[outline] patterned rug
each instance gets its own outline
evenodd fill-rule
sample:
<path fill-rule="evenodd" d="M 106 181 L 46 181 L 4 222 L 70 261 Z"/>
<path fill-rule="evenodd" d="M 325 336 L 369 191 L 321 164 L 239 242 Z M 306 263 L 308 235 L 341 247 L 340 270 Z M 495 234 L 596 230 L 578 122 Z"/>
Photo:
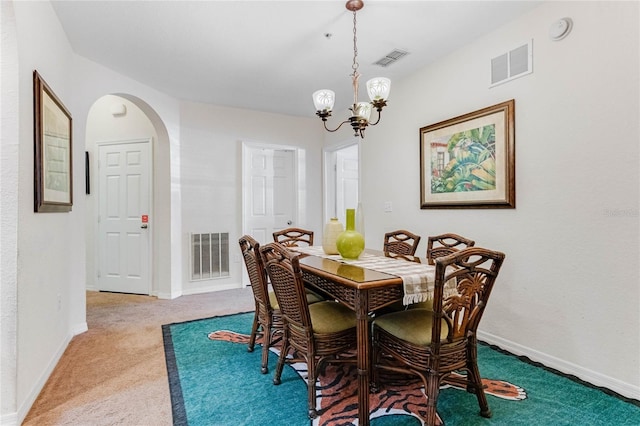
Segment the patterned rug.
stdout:
<path fill-rule="evenodd" d="M 316 406 L 320 416 L 313 420 L 312 425 L 333 426 L 353 424 L 358 415 L 358 383 L 356 366 L 352 364 L 328 365 L 325 374 L 320 376 L 317 386 L 317 394 Z M 414 417 L 423 425 L 426 417 L 422 407 L 425 403 L 424 387 L 420 381 L 415 380 L 403 385 L 395 384 L 391 387 L 383 387 L 379 392 L 370 394 L 370 419 L 385 416 L 405 416 Z M 526 399 L 526 394 L 522 388 L 504 381 L 483 379 L 483 383 L 487 386 L 484 393 L 503 399 L 516 401 Z M 226 330 L 219 330 L 208 334 L 209 340 L 232 342 L 247 345 L 249 341 L 249 335 L 241 334 Z M 295 363 L 290 365 L 305 383 L 308 381 L 308 372 L 306 363 Z M 278 347 L 269 348 L 278 357 L 280 352 Z M 261 339 L 257 338 L 257 343 L 262 344 Z M 470 397 L 475 399 L 474 395 L 470 393 Z M 256 350 L 260 350 L 260 346 L 256 346 Z M 443 386 L 444 390 L 451 386 Z"/>
<path fill-rule="evenodd" d="M 209 426 L 267 425 L 344 426 L 357 424 L 357 378 L 354 366 L 329 366 L 319 380 L 317 400 L 320 416 L 311 423 L 307 417 L 306 364 L 297 364 L 285 367 L 280 386 L 272 383 L 277 357 L 277 349 L 270 353 L 268 374 L 260 374 L 261 348 L 258 344 L 253 352 L 246 352 L 253 312 L 162 326 L 171 395 L 174 425 Z M 493 414 L 491 420 L 480 417 L 476 396 L 455 388 L 442 388 L 438 401 L 438 415 L 445 425 L 511 425 L 516 424 L 539 425 L 640 425 L 640 403 L 607 392 L 563 376 L 487 345 L 479 345 L 478 350 L 479 367 L 485 384 L 488 402 Z M 370 396 L 371 426 L 423 426 L 425 396 L 420 382 L 414 382 L 403 386 L 387 386 Z"/>

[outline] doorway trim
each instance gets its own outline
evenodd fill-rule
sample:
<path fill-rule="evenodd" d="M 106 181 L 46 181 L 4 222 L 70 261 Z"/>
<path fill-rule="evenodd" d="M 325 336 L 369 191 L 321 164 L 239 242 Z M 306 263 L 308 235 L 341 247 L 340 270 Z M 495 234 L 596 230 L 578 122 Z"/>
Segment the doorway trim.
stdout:
<path fill-rule="evenodd" d="M 362 151 L 359 138 L 353 138 L 334 145 L 323 148 L 323 166 L 322 170 L 323 174 L 323 223 L 327 223 L 331 217 L 335 217 L 337 184 L 336 179 L 336 153 L 341 150 L 357 145 L 358 149 L 358 198 L 360 198 L 362 188 L 361 169 L 360 164 Z"/>

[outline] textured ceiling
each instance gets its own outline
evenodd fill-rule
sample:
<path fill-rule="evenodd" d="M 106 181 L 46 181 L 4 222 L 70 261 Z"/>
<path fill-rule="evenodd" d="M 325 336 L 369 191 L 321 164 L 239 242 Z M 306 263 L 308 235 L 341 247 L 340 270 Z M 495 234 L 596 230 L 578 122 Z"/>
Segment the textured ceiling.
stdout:
<path fill-rule="evenodd" d="M 177 98 L 220 105 L 293 115 L 314 117 L 311 95 L 316 89 L 331 88 L 336 92 L 336 110 L 345 109 L 352 101 L 350 77 L 353 55 L 353 16 L 342 1 L 52 1 L 52 4 L 76 53 Z M 393 80 L 402 78 L 530 10 L 542 2 L 508 1 L 381 1 L 369 0 L 358 14 L 358 60 L 362 77 L 360 100 L 367 100 L 363 82 L 374 76 L 385 76 L 392 79 L 390 102 L 393 102 Z M 406 50 L 411 53 L 387 68 L 373 66 L 375 62 L 394 49 Z"/>

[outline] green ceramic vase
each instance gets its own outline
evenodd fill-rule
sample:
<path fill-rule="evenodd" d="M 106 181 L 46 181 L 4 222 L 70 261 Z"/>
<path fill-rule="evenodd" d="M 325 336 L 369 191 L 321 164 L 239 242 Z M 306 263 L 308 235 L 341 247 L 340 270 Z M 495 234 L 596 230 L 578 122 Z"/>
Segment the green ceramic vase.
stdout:
<path fill-rule="evenodd" d="M 346 259 L 357 259 L 364 249 L 365 243 L 363 235 L 355 230 L 355 209 L 346 209 L 346 230 L 340 234 L 338 236 L 336 240 L 336 247 L 341 256 Z"/>

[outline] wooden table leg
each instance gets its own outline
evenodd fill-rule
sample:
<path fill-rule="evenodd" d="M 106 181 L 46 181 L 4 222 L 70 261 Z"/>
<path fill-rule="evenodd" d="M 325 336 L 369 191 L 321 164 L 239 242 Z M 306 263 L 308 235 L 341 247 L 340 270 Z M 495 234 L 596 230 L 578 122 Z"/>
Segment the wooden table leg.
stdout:
<path fill-rule="evenodd" d="M 358 389 L 358 410 L 359 426 L 369 426 L 369 374 L 370 366 L 369 343 L 370 337 L 368 315 L 368 299 L 366 291 L 358 291 L 356 296 L 357 338 L 357 355 Z"/>

